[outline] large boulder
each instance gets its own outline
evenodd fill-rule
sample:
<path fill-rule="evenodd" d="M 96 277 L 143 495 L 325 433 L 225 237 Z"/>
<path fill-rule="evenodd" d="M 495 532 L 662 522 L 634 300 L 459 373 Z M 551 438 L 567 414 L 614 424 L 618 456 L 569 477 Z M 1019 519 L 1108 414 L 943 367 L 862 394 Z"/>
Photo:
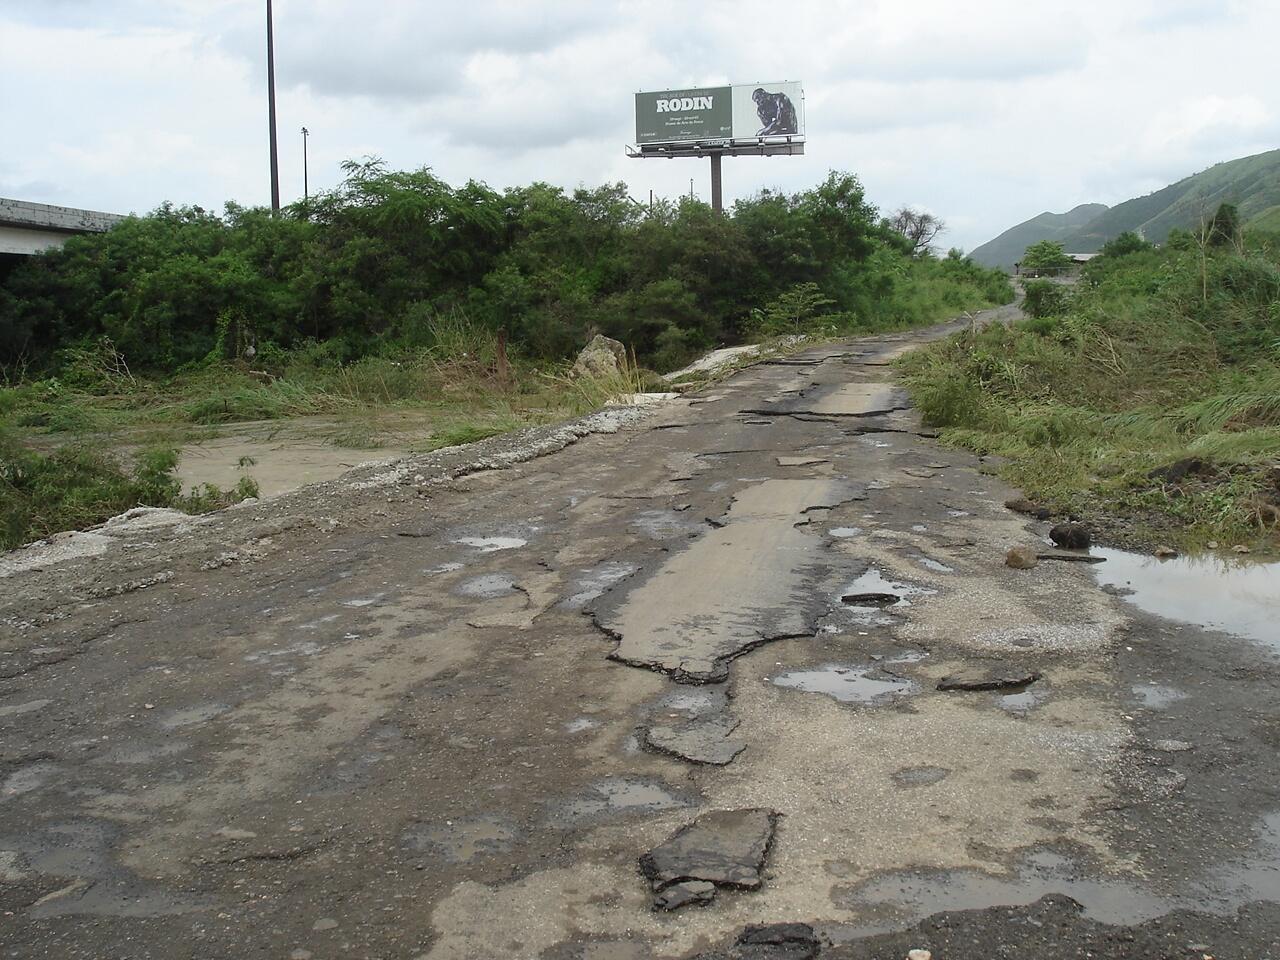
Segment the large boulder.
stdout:
<path fill-rule="evenodd" d="M 572 369 L 572 377 L 595 377 L 617 375 L 627 366 L 627 351 L 623 344 L 616 340 L 597 334 L 581 351 Z"/>

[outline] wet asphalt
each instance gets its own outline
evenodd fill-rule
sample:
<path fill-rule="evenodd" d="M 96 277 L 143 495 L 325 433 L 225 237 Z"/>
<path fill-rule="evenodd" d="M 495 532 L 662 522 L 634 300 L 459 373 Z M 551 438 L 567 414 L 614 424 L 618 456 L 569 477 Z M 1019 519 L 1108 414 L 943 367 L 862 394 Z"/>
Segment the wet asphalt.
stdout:
<path fill-rule="evenodd" d="M 891 357 L 950 326 L 917 335 L 865 338 L 750 367 L 727 381 L 656 409 L 376 468 L 196 522 L 146 517 L 0 576 L 0 956 L 90 958 L 394 957 L 595 959 L 652 957 L 899 958 L 921 948 L 938 957 L 1280 957 L 1280 820 L 1276 643 L 1169 620 L 1102 589 L 1090 564 L 1042 562 L 1029 571 L 1004 566 L 1005 549 L 1019 543 L 1048 553 L 1047 527 L 1003 507 L 1013 495 L 978 456 L 939 447 L 892 382 Z"/>

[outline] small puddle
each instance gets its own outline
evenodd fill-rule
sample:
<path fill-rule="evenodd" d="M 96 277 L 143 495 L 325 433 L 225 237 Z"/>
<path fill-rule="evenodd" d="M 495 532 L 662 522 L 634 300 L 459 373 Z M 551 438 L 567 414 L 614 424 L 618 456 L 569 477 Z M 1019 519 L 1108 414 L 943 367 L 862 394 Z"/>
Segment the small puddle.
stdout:
<path fill-rule="evenodd" d="M 1230 562 L 1216 556 L 1184 557 L 1164 560 L 1109 548 L 1095 548 L 1094 553 L 1108 561 L 1094 567 L 1095 575 L 1102 586 L 1126 589 L 1125 599 L 1147 613 L 1241 636 L 1280 649 L 1280 563 Z"/>
<path fill-rule="evenodd" d="M 1002 710 L 1017 715 L 1022 715 L 1039 706 L 1047 700 L 1047 692 L 1042 681 L 1030 685 L 1019 691 L 998 696 L 996 700 L 997 706 Z"/>
<path fill-rule="evenodd" d="M 611 587 L 635 573 L 638 569 L 637 565 L 615 561 L 610 561 L 601 564 L 577 576 L 573 583 L 574 592 L 562 599 L 559 605 L 561 609 L 572 610 L 580 609 L 601 596 Z"/>
<path fill-rule="evenodd" d="M 509 574 L 496 573 L 482 575 L 471 578 L 457 585 L 454 592 L 464 596 L 480 599 L 495 599 L 516 593 L 516 580 Z"/>
<path fill-rule="evenodd" d="M 831 528 L 828 532 L 830 536 L 839 539 L 843 539 L 857 537 L 863 533 L 863 529 L 855 526 L 849 527 L 837 527 Z"/>
<path fill-rule="evenodd" d="M 864 626 L 890 626 L 898 622 L 891 614 L 910 606 L 912 597 L 935 595 L 935 590 L 889 579 L 884 576 L 878 568 L 872 567 L 856 579 L 838 595 L 843 608 L 856 624 Z"/>
<path fill-rule="evenodd" d="M 519 537 L 503 536 L 491 536 L 487 537 L 462 537 L 456 539 L 452 542 L 476 548 L 483 553 L 488 553 L 519 548 L 527 545 L 527 540 Z"/>
<path fill-rule="evenodd" d="M 650 510 L 641 512 L 633 518 L 630 525 L 643 533 L 650 539 L 658 541 L 687 536 L 692 533 L 701 532 L 703 524 L 688 519 L 677 513 L 665 510 Z"/>
<path fill-rule="evenodd" d="M 610 816 L 658 812 L 690 806 L 689 802 L 659 782 L 626 778 L 610 777 L 594 782 L 585 794 L 559 806 L 552 819 L 560 825 L 569 825 Z"/>
<path fill-rule="evenodd" d="M 927 556 L 918 556 L 915 561 L 921 566 L 931 571 L 941 573 L 949 573 L 954 572 L 954 568 L 948 565 Z"/>
<path fill-rule="evenodd" d="M 1154 684 L 1136 684 L 1132 686 L 1132 691 L 1143 707 L 1158 710 L 1163 709 L 1178 701 L 1185 699 L 1189 695 L 1184 692 L 1175 688 Z"/>
<path fill-rule="evenodd" d="M 453 572 L 463 569 L 466 564 L 456 561 L 451 561 L 438 564 L 423 571 L 427 575 L 435 575 Z"/>
<path fill-rule="evenodd" d="M 824 694 L 842 702 L 879 705 L 916 692 L 917 688 L 911 681 L 887 673 L 876 667 L 840 665 L 829 665 L 813 670 L 791 671 L 772 678 L 773 684 L 806 692 Z"/>
<path fill-rule="evenodd" d="M 1082 905 L 1086 916 L 1105 923 L 1133 924 L 1164 915 L 1175 906 L 1172 902 L 1123 881 L 1086 878 L 1072 860 L 1057 853 L 1041 850 L 1030 855 L 1015 877 L 1004 878 L 973 871 L 898 873 L 877 878 L 857 889 L 850 898 L 853 903 L 887 907 L 903 919 L 918 919 L 946 911 L 975 910 L 998 906 L 1026 905 L 1050 893 L 1067 894 Z"/>

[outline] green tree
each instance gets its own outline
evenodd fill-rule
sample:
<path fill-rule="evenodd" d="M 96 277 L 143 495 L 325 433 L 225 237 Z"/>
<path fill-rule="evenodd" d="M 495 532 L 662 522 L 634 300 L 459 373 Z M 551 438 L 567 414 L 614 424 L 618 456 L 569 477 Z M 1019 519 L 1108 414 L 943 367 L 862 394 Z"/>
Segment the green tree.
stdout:
<path fill-rule="evenodd" d="M 1152 249 L 1152 245 L 1134 231 L 1126 231 L 1104 244 L 1101 251 L 1102 255 L 1115 258 Z"/>
<path fill-rule="evenodd" d="M 1066 269 L 1070 262 L 1061 243 L 1046 239 L 1030 245 L 1025 251 L 1020 266 L 1024 272 L 1039 273 L 1058 273 Z"/>

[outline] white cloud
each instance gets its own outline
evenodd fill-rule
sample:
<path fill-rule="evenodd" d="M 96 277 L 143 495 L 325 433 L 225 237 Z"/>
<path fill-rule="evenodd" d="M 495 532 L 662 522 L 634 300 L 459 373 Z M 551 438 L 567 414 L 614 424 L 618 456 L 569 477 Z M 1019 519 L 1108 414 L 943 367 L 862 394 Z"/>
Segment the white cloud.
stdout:
<path fill-rule="evenodd" d="M 372 153 L 399 167 L 431 166 L 449 181 L 484 180 L 498 187 L 542 179 L 568 187 L 624 179 L 636 198 L 707 190 L 705 161 L 628 161 L 621 150 L 632 134 L 631 93 L 639 89 L 767 79 L 804 79 L 810 155 L 802 158 L 739 158 L 724 165 L 728 199 L 768 186 L 795 190 L 818 182 L 830 168 L 855 171 L 884 208 L 910 202 L 930 208 L 953 226 L 944 241 L 970 248 L 1025 217 L 1095 199 L 1112 204 L 1223 160 L 1278 145 L 1280 122 L 1270 100 L 1273 39 L 1280 30 L 1280 9 L 1265 0 L 1080 0 L 1070 5 L 1044 0 L 915 1 L 877 0 L 706 0 L 696 5 L 676 0 L 482 0 L 450 5 L 398 0 L 275 0 L 282 186 L 286 198 L 301 194 L 300 125 L 309 126 L 312 189 L 336 183 L 340 160 Z M 166 199 L 217 208 L 225 198 L 256 204 L 267 200 L 264 42 L 262 0 L 115 0 L 110 4 L 84 0 L 0 1 L 0 129 L 22 131 L 21 149 L 5 152 L 0 192 L 102 209 L 146 210 Z"/>

